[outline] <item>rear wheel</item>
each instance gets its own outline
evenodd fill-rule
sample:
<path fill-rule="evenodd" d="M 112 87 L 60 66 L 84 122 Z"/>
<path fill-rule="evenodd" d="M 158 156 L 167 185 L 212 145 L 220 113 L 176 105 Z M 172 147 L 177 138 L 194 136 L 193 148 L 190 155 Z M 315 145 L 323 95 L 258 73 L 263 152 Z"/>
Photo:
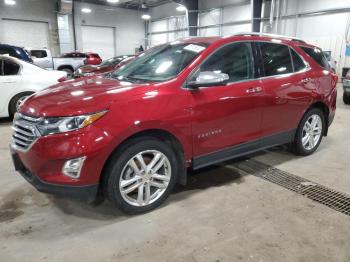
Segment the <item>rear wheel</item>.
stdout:
<path fill-rule="evenodd" d="M 9 114 L 10 118 L 13 118 L 14 115 L 18 110 L 20 106 L 26 98 L 27 98 L 34 93 L 32 92 L 25 92 L 18 94 L 12 98 L 9 104 Z"/>
<path fill-rule="evenodd" d="M 293 150 L 296 154 L 300 155 L 305 156 L 309 155 L 316 151 L 320 144 L 321 143 L 325 128 L 325 119 L 323 111 L 318 108 L 313 108 L 307 112 L 304 116 L 298 127 L 295 140 L 293 144 Z"/>
<path fill-rule="evenodd" d="M 144 137 L 135 139 L 129 142 L 127 146 L 113 157 L 107 169 L 107 190 L 108 196 L 114 204 L 124 212 L 133 214 L 145 212 L 152 210 L 162 204 L 169 195 L 173 188 L 180 169 L 179 168 L 177 158 L 171 147 L 165 143 L 155 138 Z"/>
<path fill-rule="evenodd" d="M 350 95 L 345 93 L 344 91 L 343 96 L 343 100 L 345 104 L 350 104 Z"/>

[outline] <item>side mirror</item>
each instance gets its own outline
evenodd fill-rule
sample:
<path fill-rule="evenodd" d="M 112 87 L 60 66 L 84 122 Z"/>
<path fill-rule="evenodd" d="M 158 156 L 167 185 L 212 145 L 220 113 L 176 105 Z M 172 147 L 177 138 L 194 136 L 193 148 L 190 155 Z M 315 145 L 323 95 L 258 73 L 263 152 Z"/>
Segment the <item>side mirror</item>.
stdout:
<path fill-rule="evenodd" d="M 191 89 L 195 89 L 199 87 L 212 86 L 216 85 L 223 84 L 228 80 L 229 80 L 229 76 L 228 74 L 215 72 L 209 71 L 203 71 L 205 72 L 200 72 L 195 81 L 191 81 L 187 83 L 187 86 Z"/>

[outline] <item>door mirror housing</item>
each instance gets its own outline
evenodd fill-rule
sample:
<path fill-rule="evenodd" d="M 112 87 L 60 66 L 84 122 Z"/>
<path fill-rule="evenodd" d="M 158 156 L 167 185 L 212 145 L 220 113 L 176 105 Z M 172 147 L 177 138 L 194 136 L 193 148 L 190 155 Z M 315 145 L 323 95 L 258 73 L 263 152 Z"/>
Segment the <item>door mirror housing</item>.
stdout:
<path fill-rule="evenodd" d="M 222 73 L 210 71 L 203 71 L 205 72 L 200 72 L 194 81 L 189 81 L 187 84 L 188 88 L 192 89 L 196 89 L 199 87 L 213 86 L 222 84 L 226 83 L 229 79 L 229 75 L 225 73 Z"/>

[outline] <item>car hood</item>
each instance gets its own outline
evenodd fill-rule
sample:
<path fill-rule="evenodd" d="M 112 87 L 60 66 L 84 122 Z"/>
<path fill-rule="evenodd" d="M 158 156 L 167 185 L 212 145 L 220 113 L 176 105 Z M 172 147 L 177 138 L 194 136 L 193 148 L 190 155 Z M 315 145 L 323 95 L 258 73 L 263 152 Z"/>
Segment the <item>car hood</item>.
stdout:
<path fill-rule="evenodd" d="M 98 76 L 96 77 L 87 77 L 76 80 L 72 80 L 61 83 L 45 89 L 29 97 L 22 105 L 19 110 L 23 114 L 34 116 L 70 116 L 87 114 L 107 109 L 109 108 L 111 104 L 118 100 L 125 99 L 129 99 L 134 96 L 153 91 L 156 89 L 153 85 L 145 83 L 141 84 L 119 81 L 113 79 L 109 79 Z"/>

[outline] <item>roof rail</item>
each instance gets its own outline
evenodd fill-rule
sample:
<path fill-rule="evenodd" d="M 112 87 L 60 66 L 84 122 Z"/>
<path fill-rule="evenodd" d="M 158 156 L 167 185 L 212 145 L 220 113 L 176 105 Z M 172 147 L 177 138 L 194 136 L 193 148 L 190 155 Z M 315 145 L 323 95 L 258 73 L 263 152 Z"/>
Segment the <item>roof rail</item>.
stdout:
<path fill-rule="evenodd" d="M 295 41 L 303 43 L 307 43 L 305 41 L 299 38 L 294 37 L 290 36 L 274 34 L 265 33 L 257 32 L 242 32 L 234 34 L 234 36 L 248 35 L 255 36 L 263 36 L 282 39 L 288 40 Z"/>

